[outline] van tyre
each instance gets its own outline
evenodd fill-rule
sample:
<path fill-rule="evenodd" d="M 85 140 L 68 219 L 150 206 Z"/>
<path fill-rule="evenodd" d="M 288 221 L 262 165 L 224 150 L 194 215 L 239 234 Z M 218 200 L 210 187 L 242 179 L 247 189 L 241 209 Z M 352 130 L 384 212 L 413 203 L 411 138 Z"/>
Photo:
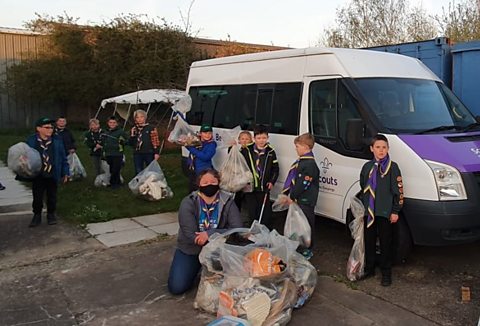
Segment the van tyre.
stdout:
<path fill-rule="evenodd" d="M 406 262 L 410 253 L 411 253 L 413 247 L 413 243 L 410 231 L 406 220 L 404 215 L 400 213 L 398 222 L 393 225 L 393 261 L 393 265 L 402 264 Z"/>

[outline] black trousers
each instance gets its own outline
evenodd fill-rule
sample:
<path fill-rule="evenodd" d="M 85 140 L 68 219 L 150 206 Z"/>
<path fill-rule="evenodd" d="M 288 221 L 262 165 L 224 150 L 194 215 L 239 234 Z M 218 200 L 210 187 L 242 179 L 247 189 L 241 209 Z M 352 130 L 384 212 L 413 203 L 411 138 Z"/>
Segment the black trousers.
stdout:
<path fill-rule="evenodd" d="M 367 229 L 367 217 L 365 217 L 364 231 L 365 241 L 365 272 L 370 273 L 374 271 L 375 267 L 376 245 L 377 235 L 380 243 L 380 266 L 382 273 L 382 275 L 391 276 L 391 271 L 393 250 L 392 246 L 393 226 L 390 221 L 390 220 L 384 217 L 376 217 L 374 223 Z"/>
<path fill-rule="evenodd" d="M 46 192 L 47 214 L 54 214 L 56 210 L 57 196 L 57 183 L 53 177 L 49 178 L 38 177 L 33 180 L 32 189 L 33 201 L 32 206 L 34 214 L 41 214 L 43 207 L 43 199 Z"/>
<path fill-rule="evenodd" d="M 312 206 L 310 206 L 299 204 L 299 206 L 306 217 L 311 228 L 311 243 L 309 249 L 313 249 L 314 241 L 315 220 L 315 216 L 314 207 Z"/>
<path fill-rule="evenodd" d="M 122 169 L 123 156 L 107 156 L 106 159 L 107 163 L 109 164 L 111 177 L 110 178 L 110 184 L 112 187 L 117 186 L 121 184 L 120 175 L 121 167 Z"/>
<path fill-rule="evenodd" d="M 264 201 L 265 199 L 265 206 L 263 211 L 261 223 L 270 228 L 271 226 L 272 205 L 270 201 L 270 192 L 255 191 L 250 193 L 245 193 L 245 203 L 248 211 L 249 217 L 251 224 L 255 220 L 259 220 L 260 215 Z"/>

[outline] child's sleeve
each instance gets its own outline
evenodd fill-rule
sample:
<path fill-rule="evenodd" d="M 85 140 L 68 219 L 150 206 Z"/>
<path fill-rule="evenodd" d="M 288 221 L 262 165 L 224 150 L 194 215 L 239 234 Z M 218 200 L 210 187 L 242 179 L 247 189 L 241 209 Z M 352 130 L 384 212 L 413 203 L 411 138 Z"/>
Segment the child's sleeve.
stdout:
<path fill-rule="evenodd" d="M 398 214 L 402 208 L 403 206 L 404 199 L 403 188 L 403 181 L 400 170 L 397 164 L 393 164 L 392 166 L 391 183 L 391 191 L 393 195 L 393 202 L 392 213 L 394 214 Z"/>
<path fill-rule="evenodd" d="M 160 142 L 159 136 L 157 128 L 153 128 L 150 134 L 150 138 L 152 145 L 155 154 L 159 154 L 160 146 L 161 143 Z"/>
<path fill-rule="evenodd" d="M 212 159 L 216 152 L 216 148 L 217 146 L 216 142 L 211 142 L 202 147 L 202 149 L 200 150 L 194 147 L 187 147 L 188 150 L 194 155 L 198 158 L 204 161 L 208 161 L 208 160 Z"/>
<path fill-rule="evenodd" d="M 272 157 L 272 161 L 271 176 L 270 181 L 272 184 L 273 185 L 275 184 L 278 178 L 279 174 L 279 167 L 278 160 L 276 154 L 277 153 L 273 150 L 271 151 Z"/>
<path fill-rule="evenodd" d="M 290 199 L 297 199 L 305 192 L 309 189 L 312 183 L 317 182 L 318 184 L 319 174 L 317 167 L 316 169 L 316 164 L 312 161 L 313 164 L 305 163 L 307 164 L 299 164 L 299 169 L 297 174 L 295 178 L 295 183 L 294 187 L 290 191 Z"/>

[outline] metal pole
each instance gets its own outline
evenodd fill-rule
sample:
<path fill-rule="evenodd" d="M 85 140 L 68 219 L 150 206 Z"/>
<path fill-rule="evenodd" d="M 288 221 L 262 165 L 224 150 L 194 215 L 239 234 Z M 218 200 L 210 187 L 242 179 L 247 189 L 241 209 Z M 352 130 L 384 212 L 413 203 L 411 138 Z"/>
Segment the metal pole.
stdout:
<path fill-rule="evenodd" d="M 129 104 L 129 105 L 126 118 L 124 124 L 123 129 L 125 129 L 127 121 L 128 121 L 131 108 L 131 105 L 133 104 Z"/>

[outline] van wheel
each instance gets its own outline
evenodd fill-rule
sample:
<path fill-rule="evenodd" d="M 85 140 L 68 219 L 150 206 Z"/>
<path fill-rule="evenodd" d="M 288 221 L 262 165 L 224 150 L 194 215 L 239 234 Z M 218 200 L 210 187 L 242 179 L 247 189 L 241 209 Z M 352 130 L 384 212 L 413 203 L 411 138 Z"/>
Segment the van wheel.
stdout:
<path fill-rule="evenodd" d="M 413 247 L 413 243 L 410 231 L 406 220 L 404 215 L 400 214 L 398 222 L 393 225 L 393 264 L 402 264 L 406 262 L 408 257 L 411 252 Z"/>

